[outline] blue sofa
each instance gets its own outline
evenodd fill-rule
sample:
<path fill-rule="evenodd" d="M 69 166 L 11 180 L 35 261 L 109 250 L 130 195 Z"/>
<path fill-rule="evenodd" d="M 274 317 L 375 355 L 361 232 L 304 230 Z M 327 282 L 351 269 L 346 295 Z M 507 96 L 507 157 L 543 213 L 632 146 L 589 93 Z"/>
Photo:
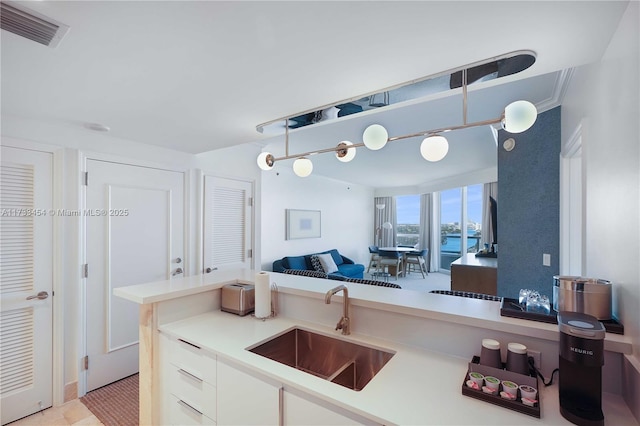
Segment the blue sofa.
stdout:
<path fill-rule="evenodd" d="M 333 249 L 327 251 L 300 256 L 288 256 L 273 262 L 273 272 L 282 272 L 287 269 L 304 270 L 314 270 L 311 260 L 311 256 L 315 254 L 321 254 L 330 253 L 339 270 L 329 275 L 338 276 L 343 276 L 349 278 L 363 278 L 365 266 L 361 264 L 356 264 L 350 259 L 340 254 L 337 249 Z"/>

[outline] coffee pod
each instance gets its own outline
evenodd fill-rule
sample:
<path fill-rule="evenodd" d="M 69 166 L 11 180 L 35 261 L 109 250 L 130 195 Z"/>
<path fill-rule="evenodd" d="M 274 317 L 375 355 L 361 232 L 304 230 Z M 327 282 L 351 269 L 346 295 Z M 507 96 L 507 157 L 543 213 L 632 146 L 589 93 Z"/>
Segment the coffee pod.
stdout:
<path fill-rule="evenodd" d="M 518 391 L 518 385 L 515 383 L 511 381 L 501 381 L 503 393 L 504 392 L 505 392 L 510 395 L 510 399 L 516 399 Z"/>
<path fill-rule="evenodd" d="M 507 352 L 506 369 L 516 373 L 525 375 L 529 375 L 529 367 L 527 359 L 527 348 L 525 345 L 518 343 L 509 343 Z"/>
<path fill-rule="evenodd" d="M 495 377 L 489 376 L 485 376 L 484 379 L 485 383 L 485 387 L 486 387 L 497 393 L 497 391 L 499 391 L 501 381 Z"/>
<path fill-rule="evenodd" d="M 493 339 L 482 339 L 482 346 L 480 358 L 480 364 L 496 368 L 502 369 L 502 364 L 500 350 L 500 343 Z"/>
<path fill-rule="evenodd" d="M 483 385 L 484 380 L 484 376 L 480 373 L 476 372 L 472 372 L 470 373 L 469 374 L 469 379 L 477 385 L 477 389 L 480 389 Z"/>
<path fill-rule="evenodd" d="M 535 402 L 537 395 L 537 389 L 527 385 L 520 385 L 519 388 L 522 401 L 525 402 L 524 400 L 527 399 Z"/>

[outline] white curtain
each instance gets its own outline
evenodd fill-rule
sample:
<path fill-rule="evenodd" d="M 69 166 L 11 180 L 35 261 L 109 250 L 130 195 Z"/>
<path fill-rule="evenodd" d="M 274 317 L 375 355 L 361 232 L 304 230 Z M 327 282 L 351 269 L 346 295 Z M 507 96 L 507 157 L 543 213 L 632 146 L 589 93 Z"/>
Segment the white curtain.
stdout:
<path fill-rule="evenodd" d="M 489 197 L 493 197 L 497 202 L 498 198 L 498 182 L 492 182 L 490 183 L 485 183 L 483 187 L 483 203 L 482 226 L 482 234 L 481 243 L 482 245 L 487 244 L 491 245 L 493 241 L 493 227 L 491 221 L 490 201 Z"/>
<path fill-rule="evenodd" d="M 396 247 L 396 237 L 397 223 L 395 199 L 394 197 L 374 197 L 374 238 L 375 244 L 379 247 Z M 385 228 L 384 223 L 387 223 L 391 225 L 391 229 Z M 380 210 L 376 207 L 384 205 Z"/>
<path fill-rule="evenodd" d="M 428 193 L 429 194 L 421 194 L 420 203 L 420 223 L 419 250 L 428 249 L 428 254 L 426 259 L 427 265 L 427 271 L 431 273 L 431 259 L 433 251 L 431 245 L 431 225 L 433 221 L 432 194 Z"/>

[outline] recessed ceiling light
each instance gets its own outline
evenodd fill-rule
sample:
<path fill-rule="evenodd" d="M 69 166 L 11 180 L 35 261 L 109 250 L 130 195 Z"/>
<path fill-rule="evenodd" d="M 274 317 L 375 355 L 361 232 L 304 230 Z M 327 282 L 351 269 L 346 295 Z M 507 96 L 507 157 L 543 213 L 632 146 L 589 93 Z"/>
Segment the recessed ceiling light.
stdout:
<path fill-rule="evenodd" d="M 108 132 L 110 131 L 110 127 L 99 123 L 86 123 L 85 122 L 84 127 L 91 130 L 102 132 Z"/>

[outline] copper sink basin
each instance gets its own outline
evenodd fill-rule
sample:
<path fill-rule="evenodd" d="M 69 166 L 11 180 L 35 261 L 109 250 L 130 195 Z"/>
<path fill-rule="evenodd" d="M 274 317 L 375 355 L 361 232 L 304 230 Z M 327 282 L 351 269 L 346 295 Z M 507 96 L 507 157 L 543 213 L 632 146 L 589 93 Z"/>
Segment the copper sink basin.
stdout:
<path fill-rule="evenodd" d="M 296 327 L 281 334 L 275 336 L 264 342 L 248 348 L 249 351 L 348 388 L 357 391 L 362 390 L 393 356 L 393 352 L 361 345 Z"/>

